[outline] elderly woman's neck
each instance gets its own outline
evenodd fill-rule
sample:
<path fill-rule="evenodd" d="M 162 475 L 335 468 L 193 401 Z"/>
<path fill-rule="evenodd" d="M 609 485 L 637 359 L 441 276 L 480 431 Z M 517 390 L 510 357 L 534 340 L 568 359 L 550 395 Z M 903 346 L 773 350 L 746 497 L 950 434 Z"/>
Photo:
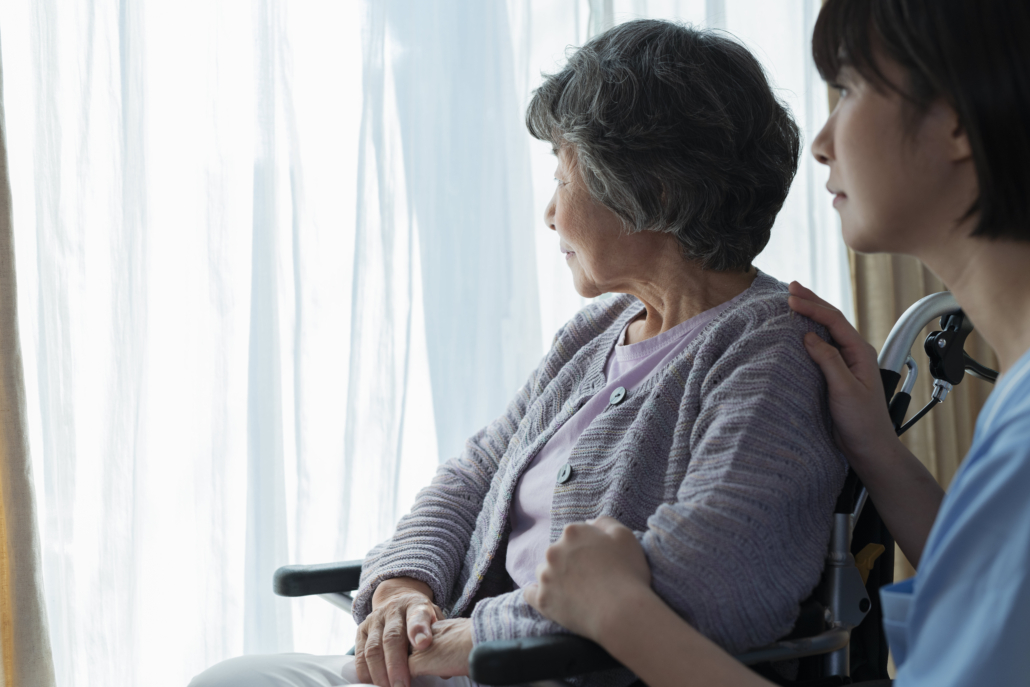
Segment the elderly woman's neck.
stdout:
<path fill-rule="evenodd" d="M 731 271 L 721 272 L 700 269 L 693 265 L 688 269 L 658 269 L 652 278 L 640 282 L 627 291 L 638 298 L 645 306 L 645 315 L 631 324 L 628 329 L 626 343 L 636 343 L 656 336 L 710 309 L 729 301 L 750 287 L 757 275 L 757 270 L 753 267 L 744 272 Z"/>

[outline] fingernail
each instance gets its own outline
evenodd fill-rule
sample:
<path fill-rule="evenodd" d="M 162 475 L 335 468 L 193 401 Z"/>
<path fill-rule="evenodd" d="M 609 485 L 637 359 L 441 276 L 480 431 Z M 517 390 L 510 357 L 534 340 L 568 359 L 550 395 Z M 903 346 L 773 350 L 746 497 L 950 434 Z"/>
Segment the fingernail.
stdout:
<path fill-rule="evenodd" d="M 421 632 L 416 634 L 415 639 L 415 644 L 421 644 L 424 640 L 428 638 L 428 634 L 427 636 L 426 634 Z"/>
<path fill-rule="evenodd" d="M 407 687 L 403 681 L 399 680 L 394 683 L 393 687 Z"/>

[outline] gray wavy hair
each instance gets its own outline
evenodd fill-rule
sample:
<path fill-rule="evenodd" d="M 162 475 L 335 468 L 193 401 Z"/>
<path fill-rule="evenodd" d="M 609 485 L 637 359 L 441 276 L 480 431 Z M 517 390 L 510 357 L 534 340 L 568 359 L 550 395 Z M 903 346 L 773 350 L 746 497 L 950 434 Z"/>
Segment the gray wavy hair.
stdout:
<path fill-rule="evenodd" d="M 759 62 L 744 46 L 720 34 L 663 21 L 640 20 L 623 23 L 598 36 L 570 55 L 566 66 L 536 89 L 525 118 L 531 135 L 551 143 L 557 151 L 568 145 L 576 152 L 578 168 L 591 195 L 619 216 L 630 231 L 651 230 L 675 234 L 687 257 L 709 270 L 746 270 L 768 242 L 773 222 L 785 199 L 797 169 L 801 143 L 799 130 L 787 108 L 777 99 Z"/>

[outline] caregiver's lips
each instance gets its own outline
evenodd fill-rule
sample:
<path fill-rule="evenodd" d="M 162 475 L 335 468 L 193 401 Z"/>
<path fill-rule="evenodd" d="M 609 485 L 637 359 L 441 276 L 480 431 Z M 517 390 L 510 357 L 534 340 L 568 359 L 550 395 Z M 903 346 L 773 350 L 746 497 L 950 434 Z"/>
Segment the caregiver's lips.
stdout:
<path fill-rule="evenodd" d="M 832 204 L 836 207 L 838 203 L 848 198 L 844 192 L 836 190 L 828 185 L 827 184 L 827 189 L 834 197 Z"/>

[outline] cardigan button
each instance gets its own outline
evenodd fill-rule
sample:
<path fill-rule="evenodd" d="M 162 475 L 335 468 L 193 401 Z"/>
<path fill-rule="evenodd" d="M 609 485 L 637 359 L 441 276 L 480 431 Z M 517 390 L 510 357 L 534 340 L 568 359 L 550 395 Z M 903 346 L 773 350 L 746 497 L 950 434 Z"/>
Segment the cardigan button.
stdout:
<path fill-rule="evenodd" d="M 610 405 L 617 405 L 623 401 L 626 395 L 626 391 L 625 388 L 620 386 L 614 390 L 610 396 Z"/>
<path fill-rule="evenodd" d="M 568 481 L 571 477 L 572 473 L 572 467 L 569 463 L 565 463 L 560 469 L 557 478 L 557 484 L 563 484 Z"/>

